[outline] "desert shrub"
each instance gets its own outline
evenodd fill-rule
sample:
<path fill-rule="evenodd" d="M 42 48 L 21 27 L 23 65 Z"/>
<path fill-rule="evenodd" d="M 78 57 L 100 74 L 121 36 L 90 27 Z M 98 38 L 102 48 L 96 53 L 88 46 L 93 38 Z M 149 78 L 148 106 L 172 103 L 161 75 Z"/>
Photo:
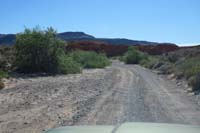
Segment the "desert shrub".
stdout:
<path fill-rule="evenodd" d="M 52 28 L 47 28 L 47 30 L 41 30 L 41 29 L 37 27 L 32 29 L 27 29 L 22 33 L 18 34 L 16 37 L 16 64 L 20 72 L 29 73 L 39 72 L 56 73 L 69 73 L 72 69 L 67 67 L 69 67 L 74 66 L 74 62 L 73 62 L 69 59 L 65 59 L 64 44 L 64 42 L 56 37 L 56 31 Z M 73 69 L 73 73 L 74 71 L 76 69 Z"/>
<path fill-rule="evenodd" d="M 200 73 L 200 59 L 199 57 L 195 57 L 193 58 L 189 58 L 185 59 L 182 61 L 176 64 L 176 71 L 180 73 L 184 73 L 182 74 L 187 78 L 189 78 L 196 75 L 196 74 Z"/>
<path fill-rule="evenodd" d="M 5 86 L 2 80 L 2 78 L 7 78 L 8 77 L 8 73 L 1 70 L 0 71 L 0 89 L 3 89 Z"/>
<path fill-rule="evenodd" d="M 165 57 L 167 58 L 169 62 L 174 63 L 177 61 L 178 61 L 178 60 L 180 57 L 174 53 L 173 54 L 169 54 Z"/>
<path fill-rule="evenodd" d="M 0 89 L 3 89 L 5 86 L 2 80 L 2 78 L 8 78 L 9 76 L 7 71 L 4 71 L 0 69 Z"/>
<path fill-rule="evenodd" d="M 11 71 L 13 66 L 13 63 L 15 59 L 14 48 L 11 46 L 0 46 L 0 69 L 4 71 Z"/>
<path fill-rule="evenodd" d="M 140 60 L 139 52 L 133 47 L 129 47 L 128 51 L 125 53 L 124 58 L 125 63 L 130 64 L 138 64 Z"/>
<path fill-rule="evenodd" d="M 60 60 L 60 65 L 61 73 L 65 74 L 76 73 L 80 73 L 81 71 L 81 64 L 80 64 L 75 61 L 74 61 L 72 57 L 69 57 L 65 55 L 64 57 L 63 55 L 61 62 Z"/>
<path fill-rule="evenodd" d="M 9 74 L 8 76 L 8 72 L 1 70 L 0 71 L 0 79 L 4 78 L 8 78 Z"/>
<path fill-rule="evenodd" d="M 155 66 L 154 68 L 158 70 L 160 73 L 164 74 L 168 74 L 172 73 L 173 65 L 169 62 L 159 62 L 157 65 L 158 65 L 157 68 Z M 160 66 L 159 64 L 160 63 Z"/>
<path fill-rule="evenodd" d="M 192 87 L 193 91 L 200 91 L 200 73 L 194 76 L 189 79 L 189 85 Z"/>
<path fill-rule="evenodd" d="M 0 69 L 6 71 L 4 70 L 8 70 L 8 64 L 6 58 L 2 56 L 0 56 Z"/>
<path fill-rule="evenodd" d="M 140 52 L 133 47 L 129 47 L 127 52 L 125 54 L 122 59 L 126 64 L 139 64 L 141 61 L 148 60 L 148 56 L 145 54 L 141 52 Z"/>
<path fill-rule="evenodd" d="M 102 54 L 91 51 L 74 51 L 70 53 L 69 56 L 71 57 L 77 62 L 82 65 L 83 68 L 104 68 L 106 66 L 110 65 L 110 61 L 109 60 L 106 56 L 105 54 Z"/>
<path fill-rule="evenodd" d="M 151 56 L 149 55 L 147 59 L 141 61 L 140 64 L 145 67 L 152 69 L 156 69 L 154 68 L 159 64 L 160 60 L 160 56 Z"/>

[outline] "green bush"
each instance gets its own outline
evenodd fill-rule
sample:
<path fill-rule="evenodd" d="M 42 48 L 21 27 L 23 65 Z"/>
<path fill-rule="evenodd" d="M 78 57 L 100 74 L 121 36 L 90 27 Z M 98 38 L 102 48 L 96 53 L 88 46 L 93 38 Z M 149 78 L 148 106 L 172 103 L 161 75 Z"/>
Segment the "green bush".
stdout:
<path fill-rule="evenodd" d="M 11 71 L 13 66 L 13 63 L 15 59 L 15 55 L 13 46 L 0 46 L 0 70 L 7 71 Z"/>
<path fill-rule="evenodd" d="M 61 65 L 60 63 L 61 71 L 61 73 L 65 74 L 76 73 L 80 73 L 81 71 L 81 65 L 75 61 L 74 62 L 73 58 L 69 57 L 65 55 L 64 57 L 63 55 L 61 62 L 60 60 Z"/>
<path fill-rule="evenodd" d="M 0 70 L 0 79 L 4 78 L 8 78 L 9 76 L 8 77 L 8 72 L 7 72 Z"/>
<path fill-rule="evenodd" d="M 2 78 L 7 78 L 8 77 L 8 73 L 1 70 L 0 71 L 0 89 L 3 89 L 5 86 L 3 82 L 2 83 Z"/>
<path fill-rule="evenodd" d="M 17 35 L 16 38 L 16 64 L 18 68 L 19 71 L 27 73 L 41 72 L 54 73 L 70 73 L 71 69 L 73 71 L 71 73 L 76 72 L 74 68 L 73 70 L 70 68 L 76 64 L 69 59 L 65 59 L 64 44 L 64 42 L 60 40 L 56 37 L 56 31 L 52 28 L 48 28 L 44 31 L 37 27 L 32 29 L 27 29 L 22 33 Z"/>
<path fill-rule="evenodd" d="M 192 87 L 193 91 L 200 91 L 200 74 L 198 74 L 194 76 L 189 79 L 189 85 Z"/>
<path fill-rule="evenodd" d="M 74 51 L 70 53 L 69 56 L 71 57 L 77 62 L 84 68 L 104 68 L 106 66 L 110 65 L 110 61 L 109 60 L 106 56 L 105 54 L 101 54 L 91 51 Z"/>
<path fill-rule="evenodd" d="M 148 68 L 153 69 L 155 65 L 157 65 L 160 61 L 160 57 L 158 56 L 151 56 L 149 55 L 147 59 L 144 59 L 141 61 L 140 62 L 141 65 Z"/>
<path fill-rule="evenodd" d="M 122 60 L 125 60 L 123 61 L 127 64 L 138 64 L 143 60 L 144 63 L 144 60 L 148 60 L 148 56 L 145 54 L 141 52 L 140 52 L 133 47 L 129 47 L 128 50 L 123 57 Z"/>
<path fill-rule="evenodd" d="M 172 54 L 173 53 L 169 54 L 164 58 L 167 58 L 168 61 L 172 63 L 174 63 L 179 60 L 180 57 L 174 53 Z"/>
<path fill-rule="evenodd" d="M 176 71 L 180 73 L 184 73 L 182 74 L 187 78 L 189 78 L 196 75 L 196 74 L 200 73 L 200 58 L 198 57 L 192 57 L 194 58 L 189 58 L 185 59 L 182 61 L 176 64 Z"/>

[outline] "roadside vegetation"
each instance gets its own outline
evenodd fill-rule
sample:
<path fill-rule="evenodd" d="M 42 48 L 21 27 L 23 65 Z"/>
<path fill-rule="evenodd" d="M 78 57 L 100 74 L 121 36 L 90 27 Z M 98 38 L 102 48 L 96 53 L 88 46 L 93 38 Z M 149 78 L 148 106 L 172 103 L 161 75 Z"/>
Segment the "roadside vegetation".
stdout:
<path fill-rule="evenodd" d="M 61 74 L 69 74 L 80 73 L 83 68 L 103 68 L 111 64 L 106 55 L 102 53 L 98 53 L 90 51 L 66 51 L 65 46 L 66 48 L 66 43 L 63 41 L 57 38 L 57 34 L 55 30 L 51 27 L 44 30 L 38 27 L 31 29 L 26 29 L 21 33 L 16 35 L 16 43 L 14 47 L 8 46 L 1 46 L 0 49 L 0 90 L 4 87 L 2 80 L 4 78 L 8 78 L 10 72 L 31 73 L 38 73 Z"/>
<path fill-rule="evenodd" d="M 148 55 L 146 60 L 141 61 L 140 64 L 141 65 L 147 68 L 153 69 L 155 64 L 157 64 L 159 62 L 160 58 L 160 56 L 156 56 Z"/>
<path fill-rule="evenodd" d="M 15 59 L 15 53 L 13 47 L 9 46 L 1 46 L 0 49 L 0 89 L 4 88 L 4 85 L 2 80 L 3 78 L 7 78 L 9 77 L 9 73 L 13 68 L 13 63 Z"/>
<path fill-rule="evenodd" d="M 123 56 L 119 57 L 119 59 L 127 64 L 138 64 L 143 63 L 147 61 L 148 61 L 148 55 L 144 53 L 141 52 L 134 47 L 132 46 L 128 48 L 128 50 Z"/>
<path fill-rule="evenodd" d="M 200 51 L 200 47 L 196 48 L 193 48 L 183 49 L 161 55 L 150 55 L 142 52 L 138 50 L 134 47 L 129 47 L 127 52 L 122 56 L 115 57 L 124 62 L 127 64 L 139 64 L 147 68 L 156 70 L 158 73 L 163 74 L 174 74 L 174 75 L 177 79 L 181 79 L 183 78 L 188 81 L 188 85 L 192 87 L 192 91 L 196 92 L 200 92 L 200 54 L 199 56 Z"/>
<path fill-rule="evenodd" d="M 177 60 L 175 63 L 174 68 L 173 70 L 176 75 L 180 78 L 184 78 L 188 80 L 189 85 L 192 87 L 193 91 L 200 91 L 200 57 L 188 57 L 186 58 L 181 60 Z"/>
<path fill-rule="evenodd" d="M 200 73 L 200 57 L 191 57 L 193 58 L 188 58 L 184 59 L 181 61 L 176 62 L 175 65 L 177 68 L 177 70 L 175 71 L 177 71 L 181 74 L 186 78 L 188 79 L 189 78 L 195 76 L 195 75 Z"/>
<path fill-rule="evenodd" d="M 15 45 L 16 51 L 16 64 L 17 68 L 20 72 L 27 73 L 43 72 L 52 73 L 65 73 L 68 71 L 66 66 L 67 64 L 65 60 L 64 46 L 64 42 L 58 39 L 57 39 L 55 30 L 51 28 L 49 28 L 45 31 L 43 31 L 39 28 L 38 27 L 31 29 L 27 29 L 22 33 L 17 35 L 16 38 L 16 47 Z"/>
<path fill-rule="evenodd" d="M 66 49 L 66 43 L 63 41 L 57 38 L 57 32 L 52 28 L 48 28 L 45 30 L 43 30 L 38 27 L 31 29 L 26 29 L 21 33 L 16 36 L 16 44 L 14 47 L 10 46 L 0 46 L 0 89 L 4 87 L 2 80 L 4 78 L 8 78 L 13 71 L 17 72 L 28 73 L 39 73 L 62 74 L 67 74 L 80 73 L 83 68 L 103 68 L 110 65 L 110 61 L 104 53 L 91 51 L 71 50 Z M 200 53 L 200 47 L 190 48 L 186 48 L 164 54 L 165 55 L 150 55 L 146 53 L 139 51 L 136 47 L 132 46 L 122 55 L 118 55 L 112 58 L 116 58 L 128 64 L 139 64 L 145 67 L 156 70 L 160 73 L 165 74 L 174 74 L 177 79 L 185 78 L 193 89 L 193 91 L 200 91 Z"/>
<path fill-rule="evenodd" d="M 1 70 L 0 71 L 0 89 L 4 88 L 4 84 L 2 80 L 2 78 L 4 78 L 8 76 L 7 72 L 5 72 Z"/>
<path fill-rule="evenodd" d="M 152 56 L 148 58 L 148 63 L 144 65 L 146 67 L 157 70 L 159 73 L 166 74 L 174 74 L 175 78 L 180 79 L 184 79 L 188 81 L 188 85 L 191 86 L 193 91 L 195 92 L 199 92 L 200 90 L 200 56 L 194 54 L 192 55 L 185 55 L 180 52 L 182 56 L 178 56 L 177 53 L 179 53 L 179 51 L 175 51 L 177 52 L 172 52 L 165 55 L 157 56 Z M 149 64 L 151 65 L 148 65 Z"/>
<path fill-rule="evenodd" d="M 110 65 L 110 61 L 106 56 L 105 54 L 98 53 L 91 51 L 82 51 L 78 50 L 76 51 L 71 52 L 67 55 L 70 57 L 75 61 L 81 65 L 81 67 L 86 68 L 103 68 L 109 65 Z"/>
<path fill-rule="evenodd" d="M 109 61 L 107 57 L 106 56 L 102 54 L 98 54 L 94 52 L 74 51 L 66 54 L 64 50 L 64 42 L 56 37 L 56 32 L 53 28 L 49 28 L 45 31 L 43 31 L 38 28 L 35 28 L 31 30 L 30 29 L 26 29 L 22 34 L 17 35 L 16 44 L 16 63 L 20 71 L 27 73 L 32 72 L 30 73 L 37 72 L 43 72 L 60 74 L 77 73 L 81 72 L 82 67 L 83 68 L 102 68 L 108 65 L 109 65 Z"/>

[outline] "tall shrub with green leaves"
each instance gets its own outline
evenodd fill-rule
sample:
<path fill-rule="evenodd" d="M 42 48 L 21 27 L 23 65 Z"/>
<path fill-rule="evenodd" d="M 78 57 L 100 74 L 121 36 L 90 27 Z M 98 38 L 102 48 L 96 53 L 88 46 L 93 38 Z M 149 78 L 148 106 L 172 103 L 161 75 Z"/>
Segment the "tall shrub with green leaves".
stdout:
<path fill-rule="evenodd" d="M 62 57 L 65 57 L 64 46 L 64 42 L 56 37 L 56 31 L 52 28 L 51 27 L 46 29 L 47 30 L 42 30 L 38 27 L 31 29 L 25 29 L 24 33 L 17 34 L 16 39 L 16 64 L 18 68 L 21 72 L 30 73 L 38 72 L 59 73 L 69 73 L 68 68 L 69 65 L 67 61 Z M 71 60 L 70 63 L 72 63 Z"/>
<path fill-rule="evenodd" d="M 129 47 L 127 52 L 125 54 L 123 58 L 124 62 L 128 64 L 138 64 L 141 62 L 139 61 L 146 60 L 147 60 L 148 57 L 144 54 L 135 49 L 135 48 L 131 46 L 132 47 Z"/>

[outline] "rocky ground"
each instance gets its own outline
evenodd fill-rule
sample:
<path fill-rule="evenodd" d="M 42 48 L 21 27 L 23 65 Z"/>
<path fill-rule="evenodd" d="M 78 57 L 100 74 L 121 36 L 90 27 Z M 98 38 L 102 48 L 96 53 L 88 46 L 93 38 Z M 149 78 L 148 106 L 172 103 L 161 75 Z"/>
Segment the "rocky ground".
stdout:
<path fill-rule="evenodd" d="M 157 75 L 149 70 L 136 65 L 126 65 L 114 60 L 112 66 L 105 69 L 96 69 L 84 70 L 82 74 L 51 76 L 27 76 L 14 78 L 7 81 L 7 87 L 0 91 L 0 128 L 1 132 L 9 133 L 16 132 L 41 132 L 56 127 L 70 125 L 118 125 L 124 122 L 151 122 L 174 123 L 185 124 L 200 125 L 200 107 L 195 99 L 196 96 L 189 95 L 185 92 L 187 88 L 184 83 L 171 80 L 170 78 L 162 75 Z"/>

